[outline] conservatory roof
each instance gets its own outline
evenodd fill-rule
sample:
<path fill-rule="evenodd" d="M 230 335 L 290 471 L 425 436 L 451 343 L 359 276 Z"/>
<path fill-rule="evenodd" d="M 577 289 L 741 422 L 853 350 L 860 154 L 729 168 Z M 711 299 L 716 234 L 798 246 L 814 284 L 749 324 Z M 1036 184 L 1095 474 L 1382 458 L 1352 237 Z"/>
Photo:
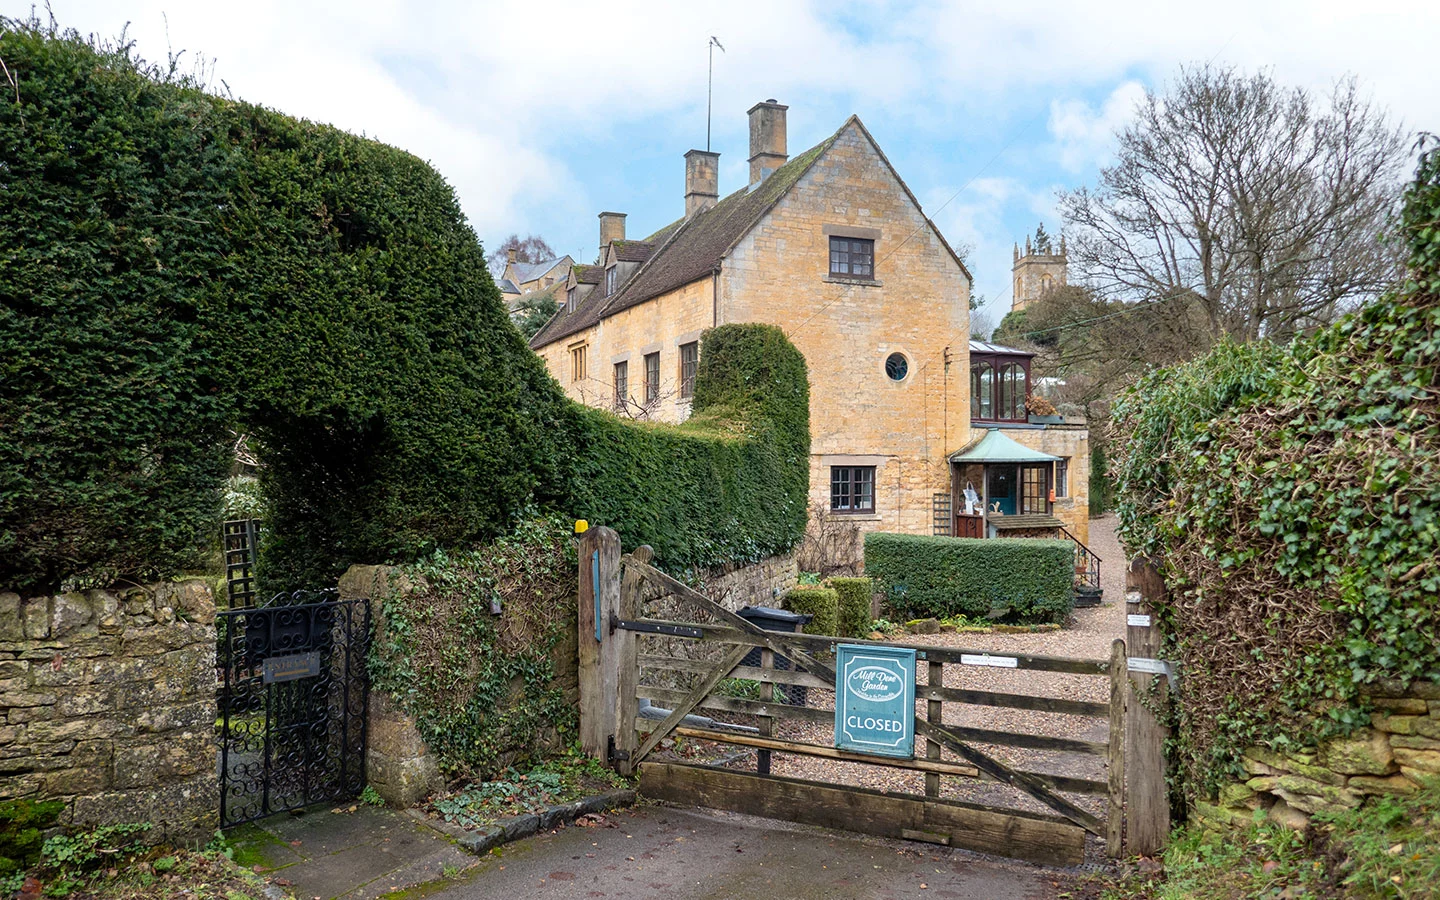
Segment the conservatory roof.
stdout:
<path fill-rule="evenodd" d="M 1060 457 L 1044 453 L 1025 446 L 1005 435 L 998 429 L 992 428 L 987 430 L 984 437 L 952 455 L 949 460 L 958 463 L 1034 463 L 1059 461 Z"/>

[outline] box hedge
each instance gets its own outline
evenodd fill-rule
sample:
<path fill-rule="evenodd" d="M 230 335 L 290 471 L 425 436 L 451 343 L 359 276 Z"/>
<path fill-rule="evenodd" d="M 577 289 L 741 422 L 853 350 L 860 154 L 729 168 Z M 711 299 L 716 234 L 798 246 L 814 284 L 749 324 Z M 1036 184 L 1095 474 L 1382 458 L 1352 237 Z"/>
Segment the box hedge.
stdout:
<path fill-rule="evenodd" d="M 884 593 L 890 617 L 902 621 L 915 618 L 956 616 L 1001 618 L 1021 622 L 1062 622 L 1073 607 L 1074 545 L 1066 541 L 1039 539 L 970 539 L 871 532 L 865 537 L 865 570 Z"/>
<path fill-rule="evenodd" d="M 832 577 L 824 583 L 836 592 L 838 605 L 837 614 L 838 635 L 844 637 L 865 637 L 871 630 L 871 602 L 873 587 L 873 579 L 866 577 Z"/>
<path fill-rule="evenodd" d="M 31 20 L 0 19 L 0 49 L 16 88 L 0 106 L 4 200 L 0 209 L 0 588 L 48 592 L 68 578 L 156 580 L 194 565 L 218 528 L 232 429 L 254 436 L 268 520 L 259 564 L 269 590 L 328 585 L 349 563 L 402 563 L 504 534 L 531 505 L 617 528 L 628 547 L 650 542 L 660 564 L 672 570 L 754 559 L 790 549 L 803 534 L 809 453 L 808 388 L 804 359 L 776 328 L 726 325 L 704 336 L 691 422 L 678 426 L 641 425 L 571 403 L 512 324 L 452 188 L 424 161 L 389 145 L 214 95 L 131 54 Z"/>
<path fill-rule="evenodd" d="M 805 633 L 810 634 L 833 636 L 837 634 L 837 617 L 838 599 L 837 592 L 833 588 L 809 585 L 799 585 L 789 590 L 783 600 L 784 608 L 795 613 L 813 615 L 811 622 L 803 628 Z"/>

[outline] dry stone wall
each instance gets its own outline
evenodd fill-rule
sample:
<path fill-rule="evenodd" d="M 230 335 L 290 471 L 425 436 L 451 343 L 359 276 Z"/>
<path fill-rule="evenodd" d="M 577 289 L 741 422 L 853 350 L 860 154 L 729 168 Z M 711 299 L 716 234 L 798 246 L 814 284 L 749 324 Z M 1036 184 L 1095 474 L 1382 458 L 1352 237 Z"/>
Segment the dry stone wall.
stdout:
<path fill-rule="evenodd" d="M 1332 740 L 1314 752 L 1282 753 L 1258 747 L 1247 750 L 1242 760 L 1249 779 L 1224 786 L 1215 803 L 1197 802 L 1192 813 L 1208 824 L 1250 824 L 1259 809 L 1272 821 L 1299 829 L 1307 826 L 1311 813 L 1338 808 L 1357 808 L 1373 795 L 1410 795 L 1426 780 L 1440 780 L 1440 687 L 1432 683 L 1417 683 L 1404 690 L 1395 685 L 1381 685 L 1369 699 L 1375 709 L 1370 726 L 1342 739 Z"/>
<path fill-rule="evenodd" d="M 150 821 L 152 838 L 183 839 L 207 837 L 217 825 L 218 779 L 216 768 L 214 595 L 205 581 L 191 580 L 118 589 L 71 592 L 31 599 L 0 591 L 0 799 L 59 800 L 67 804 L 58 824 L 80 826 Z"/>

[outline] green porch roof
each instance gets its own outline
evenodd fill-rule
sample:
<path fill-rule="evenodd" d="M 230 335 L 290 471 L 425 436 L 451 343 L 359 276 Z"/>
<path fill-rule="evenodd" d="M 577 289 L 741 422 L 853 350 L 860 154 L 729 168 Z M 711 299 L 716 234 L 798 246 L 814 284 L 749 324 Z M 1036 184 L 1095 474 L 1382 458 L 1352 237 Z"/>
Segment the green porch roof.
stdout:
<path fill-rule="evenodd" d="M 1037 463 L 1059 461 L 1059 457 L 1028 448 L 1002 433 L 998 428 L 987 429 L 985 436 L 968 447 L 951 455 L 950 460 L 956 463 Z"/>

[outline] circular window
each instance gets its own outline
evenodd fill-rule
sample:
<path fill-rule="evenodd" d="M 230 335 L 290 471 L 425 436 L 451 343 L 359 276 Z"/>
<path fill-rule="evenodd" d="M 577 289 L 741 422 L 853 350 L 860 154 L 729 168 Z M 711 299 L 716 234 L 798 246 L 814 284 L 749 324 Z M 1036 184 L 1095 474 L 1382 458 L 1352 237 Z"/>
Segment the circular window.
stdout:
<path fill-rule="evenodd" d="M 888 377 L 896 382 L 904 380 L 908 372 L 908 361 L 902 353 L 897 352 L 889 355 L 886 360 L 885 365 L 885 370 Z"/>

